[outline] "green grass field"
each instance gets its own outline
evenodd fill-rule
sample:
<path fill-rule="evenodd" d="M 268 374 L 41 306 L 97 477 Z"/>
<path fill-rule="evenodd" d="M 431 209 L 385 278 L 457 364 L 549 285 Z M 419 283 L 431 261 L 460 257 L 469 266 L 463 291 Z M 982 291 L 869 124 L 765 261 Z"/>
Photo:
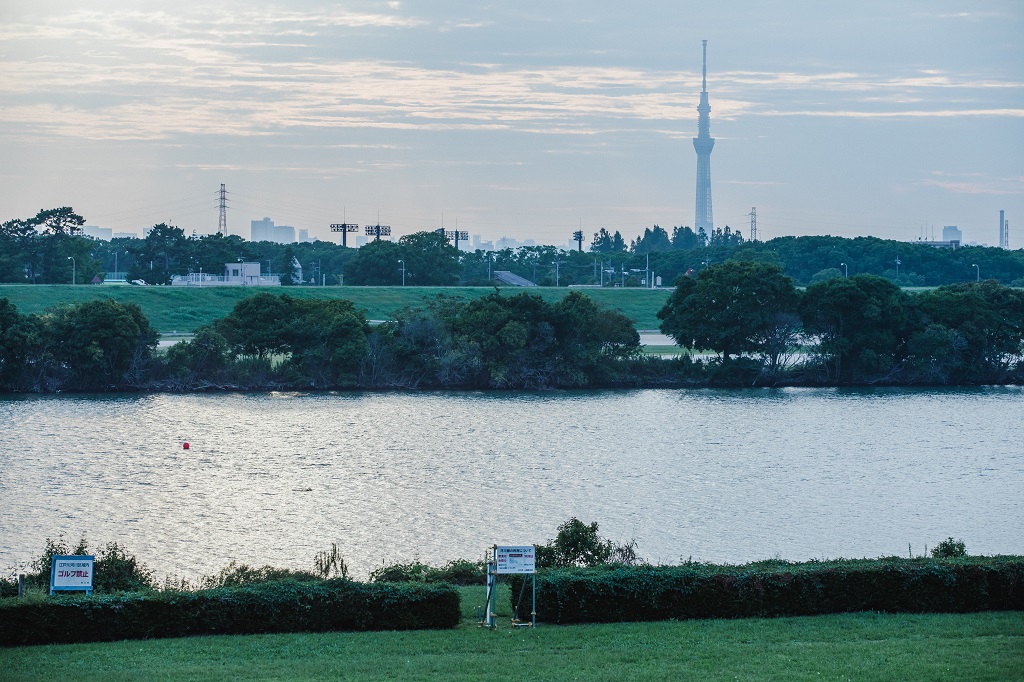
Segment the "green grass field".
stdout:
<path fill-rule="evenodd" d="M 295 297 L 346 298 L 365 310 L 368 319 L 389 319 L 395 311 L 407 306 L 421 306 L 425 300 L 444 293 L 469 300 L 493 292 L 490 287 L 289 287 L 256 289 L 252 287 L 210 287 L 206 288 L 110 285 L 0 285 L 0 298 L 8 298 L 22 314 L 36 313 L 62 303 L 76 303 L 102 298 L 137 303 L 160 333 L 187 333 L 228 313 L 237 301 L 258 291 L 288 294 Z M 653 290 L 629 288 L 625 289 L 587 289 L 581 290 L 599 303 L 619 310 L 636 321 L 637 329 L 656 329 L 659 323 L 655 314 L 666 302 L 671 291 L 667 289 Z M 548 301 L 560 300 L 571 289 L 539 287 L 530 289 L 502 288 L 504 295 L 513 295 L 522 291 L 538 294 Z"/>
<path fill-rule="evenodd" d="M 509 628 L 507 598 L 499 603 L 501 618 L 498 631 L 481 630 L 475 626 L 475 608 L 483 599 L 483 588 L 462 588 L 464 622 L 453 631 L 345 633 L 206 637 L 78 645 L 42 646 L 0 650 L 0 680 L 317 680 L 596 680 L 943 680 L 1024 680 L 1024 614 L 1012 612 L 968 614 L 893 615 L 866 613 L 799 618 L 721 620 L 570 626 L 541 626 L 534 630 Z"/>

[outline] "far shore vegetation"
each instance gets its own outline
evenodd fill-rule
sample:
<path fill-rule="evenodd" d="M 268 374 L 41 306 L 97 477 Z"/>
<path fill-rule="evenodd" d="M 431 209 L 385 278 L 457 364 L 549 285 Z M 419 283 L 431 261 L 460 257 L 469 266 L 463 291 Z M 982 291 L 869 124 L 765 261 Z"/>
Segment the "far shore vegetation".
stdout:
<path fill-rule="evenodd" d="M 542 246 L 474 253 L 458 251 L 441 233 L 421 232 L 352 249 L 324 242 L 283 245 L 218 235 L 195 238 L 166 223 L 153 226 L 144 239 L 93 240 L 80 235 L 85 219 L 66 206 L 0 224 L 0 283 L 0 328 L 0 392 L 401 389 L 520 389 L 746 386 L 916 386 L 1020 384 L 1024 373 L 1024 251 L 980 247 L 944 248 L 867 238 L 805 237 L 746 243 L 739 231 L 648 228 L 629 243 L 619 232 L 600 228 L 586 252 Z M 110 273 L 148 285 L 164 285 L 193 272 L 217 273 L 238 260 L 264 262 L 284 286 L 251 295 L 252 287 L 99 286 Z M 635 329 L 659 329 L 685 351 L 643 347 Z M 495 271 L 507 271 L 542 285 L 514 291 L 493 286 Z M 186 332 L 193 336 L 163 351 L 156 347 L 159 333 Z M 96 286 L 55 287 L 69 281 Z"/>
<path fill-rule="evenodd" d="M 661 331 L 692 354 L 665 355 L 663 348 L 647 354 L 631 319 L 620 310 L 599 304 L 585 292 L 576 289 L 553 301 L 529 291 L 492 290 L 469 300 L 442 293 L 392 312 L 388 319 L 372 326 L 364 311 L 348 299 L 295 297 L 289 290 L 263 291 L 237 301 L 227 315 L 199 327 L 189 339 L 157 351 L 158 332 L 138 305 L 104 298 L 56 306 L 26 316 L 7 298 L 0 298 L 0 392 L 399 389 L 514 389 L 744 386 L 921 386 L 1019 384 L 1024 380 L 1024 291 L 990 280 L 949 285 L 914 293 L 872 274 L 829 278 L 799 290 L 778 265 L 751 261 L 727 261 L 678 278 L 674 290 L 657 313 Z"/>

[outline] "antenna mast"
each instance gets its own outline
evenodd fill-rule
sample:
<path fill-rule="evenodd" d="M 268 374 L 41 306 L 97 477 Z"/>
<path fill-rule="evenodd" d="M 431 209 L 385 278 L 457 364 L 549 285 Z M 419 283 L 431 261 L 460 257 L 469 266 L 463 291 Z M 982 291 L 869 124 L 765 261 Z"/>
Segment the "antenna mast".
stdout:
<path fill-rule="evenodd" d="M 703 48 L 703 56 L 702 79 L 702 92 L 706 92 L 706 62 L 707 40 L 702 40 Z"/>

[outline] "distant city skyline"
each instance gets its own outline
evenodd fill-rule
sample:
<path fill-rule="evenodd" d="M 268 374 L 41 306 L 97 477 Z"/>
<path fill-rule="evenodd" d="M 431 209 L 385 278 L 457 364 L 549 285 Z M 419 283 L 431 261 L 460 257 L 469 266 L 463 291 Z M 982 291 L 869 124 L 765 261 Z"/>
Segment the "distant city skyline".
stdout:
<path fill-rule="evenodd" d="M 957 224 L 966 243 L 999 243 L 999 210 L 1005 210 L 1011 249 L 1024 246 L 1024 83 L 1024 4 L 1012 0 L 868 2 L 838 8 L 804 0 L 773 4 L 649 2 L 629 11 L 605 1 L 501 4 L 399 2 L 174 3 L 140 0 L 129 10 L 111 0 L 9 1 L 0 6 L 0 220 L 34 215 L 40 209 L 70 204 L 91 224 L 124 234 L 165 221 L 198 233 L 216 232 L 219 183 L 229 190 L 228 233 L 249 238 L 251 221 L 268 217 L 332 242 L 331 222 L 390 223 L 397 236 L 451 224 L 495 242 L 504 236 L 562 246 L 581 227 L 588 240 L 601 226 L 632 240 L 647 227 L 694 226 L 695 148 L 701 87 L 701 39 L 709 39 L 709 79 L 715 122 L 714 223 L 747 233 L 749 210 L 756 205 L 759 236 L 826 234 L 908 240 Z"/>

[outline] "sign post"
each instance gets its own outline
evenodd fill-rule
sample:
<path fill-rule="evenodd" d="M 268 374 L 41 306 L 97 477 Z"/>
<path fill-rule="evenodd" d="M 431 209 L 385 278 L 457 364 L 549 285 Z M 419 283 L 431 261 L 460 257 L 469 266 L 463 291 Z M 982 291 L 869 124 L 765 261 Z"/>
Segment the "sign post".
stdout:
<path fill-rule="evenodd" d="M 519 622 L 519 605 L 517 605 L 512 627 L 536 627 L 536 568 L 535 547 L 531 545 L 494 545 L 492 549 L 491 560 L 485 562 L 487 570 L 487 596 L 485 618 L 479 625 L 494 629 L 496 625 L 496 616 L 497 576 L 502 574 L 523 575 L 530 575 L 532 579 L 532 602 L 531 619 L 529 623 Z M 520 595 L 519 604 L 526 586 L 525 581 Z"/>
<path fill-rule="evenodd" d="M 53 555 L 51 563 L 50 589 L 49 594 L 53 595 L 55 591 L 84 591 L 90 595 L 93 590 L 94 556 L 82 556 Z"/>

